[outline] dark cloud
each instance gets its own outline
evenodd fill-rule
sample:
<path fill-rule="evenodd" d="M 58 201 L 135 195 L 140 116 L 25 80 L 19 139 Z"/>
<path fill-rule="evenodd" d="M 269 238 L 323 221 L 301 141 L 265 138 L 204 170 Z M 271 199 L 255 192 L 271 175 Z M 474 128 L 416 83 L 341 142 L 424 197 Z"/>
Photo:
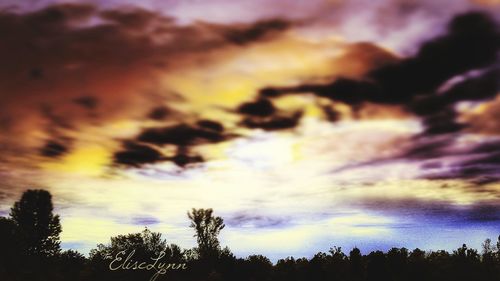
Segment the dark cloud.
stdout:
<path fill-rule="evenodd" d="M 120 6 L 106 9 L 91 4 L 69 3 L 51 5 L 38 10 L 29 9 L 24 12 L 13 9 L 0 10 L 0 32 L 2 39 L 0 46 L 0 103 L 4 109 L 0 113 L 0 121 L 3 128 L 8 129 L 13 139 L 25 138 L 42 126 L 48 139 L 57 139 L 62 135 L 69 135 L 90 124 L 94 125 L 119 119 L 139 118 L 145 115 L 142 109 L 159 100 L 157 93 L 162 92 L 161 98 L 171 98 L 165 89 L 155 89 L 155 93 L 149 90 L 161 75 L 184 68 L 193 67 L 219 58 L 220 53 L 228 48 L 243 47 L 252 43 L 274 38 L 292 26 L 288 21 L 273 19 L 254 23 L 236 24 L 213 24 L 202 22 L 179 25 L 174 19 L 154 10 Z M 188 135 L 185 144 L 201 139 L 205 142 L 218 142 L 226 139 L 217 133 L 217 129 L 202 124 L 197 128 L 187 129 L 177 128 L 184 136 Z M 190 113 L 169 114 L 166 103 L 164 109 L 156 108 L 149 114 L 149 118 L 160 121 Z M 164 132 L 149 131 L 144 133 L 146 139 L 146 134 L 158 135 Z M 98 108 L 100 112 L 85 112 Z M 81 107 L 75 111 L 75 104 Z M 25 118 L 17 118 L 22 113 Z"/>
<path fill-rule="evenodd" d="M 458 157 L 459 159 L 454 161 L 449 164 L 433 168 L 425 172 L 423 178 L 430 179 L 463 179 L 481 185 L 500 181 L 500 144 L 498 140 L 494 140 L 460 149 L 454 148 L 449 144 L 443 142 L 438 151 L 431 152 L 433 155 L 423 155 L 427 160 L 433 156 L 434 158 L 453 157 Z M 425 149 L 421 149 L 423 153 L 428 153 Z"/>
<path fill-rule="evenodd" d="M 467 161 L 461 164 L 466 165 L 491 165 L 498 166 L 495 168 L 500 168 L 500 148 L 494 153 L 487 154 L 482 156 L 477 159 Z"/>
<path fill-rule="evenodd" d="M 398 104 L 409 105 L 414 99 L 434 95 L 440 86 L 448 80 L 470 70 L 489 67 L 495 64 L 497 60 L 497 53 L 500 47 L 500 34 L 496 23 L 487 15 L 480 13 L 469 13 L 455 17 L 449 25 L 447 34 L 423 44 L 418 53 L 413 57 L 405 59 L 377 68 L 366 75 L 365 80 L 356 80 L 345 78 L 339 78 L 328 84 L 305 84 L 294 87 L 274 88 L 265 88 L 260 91 L 260 96 L 267 97 L 274 97 L 286 94 L 310 92 L 329 99 L 353 105 L 369 102 L 385 104 Z M 477 99 L 489 97 L 493 94 L 491 90 L 494 86 L 494 76 L 499 72 L 492 72 L 477 81 L 471 81 L 462 86 L 462 90 L 456 88 L 446 95 L 452 97 L 450 101 L 454 102 L 465 99 Z M 480 93 L 472 94 L 471 88 L 485 90 Z"/>
<path fill-rule="evenodd" d="M 500 208 L 496 205 L 485 205 L 483 206 L 478 206 L 469 212 L 467 217 L 470 221 L 477 222 L 500 222 Z"/>
<path fill-rule="evenodd" d="M 468 124 L 458 122 L 458 114 L 453 106 L 460 101 L 481 101 L 494 98 L 497 94 L 499 89 L 498 79 L 500 72 L 498 68 L 493 68 L 476 77 L 464 78 L 464 81 L 457 83 L 447 90 L 442 93 L 427 96 L 415 100 L 407 106 L 411 111 L 421 116 L 423 125 L 426 127 L 422 135 L 433 135 L 455 133 L 459 132 L 468 127 Z"/>
<path fill-rule="evenodd" d="M 160 106 L 152 109 L 148 115 L 148 118 L 159 121 L 165 120 L 170 114 L 171 113 L 169 109 L 164 106 Z"/>
<path fill-rule="evenodd" d="M 142 216 L 138 217 L 133 217 L 132 219 L 132 223 L 135 225 L 139 225 L 143 226 L 154 225 L 161 223 L 159 222 L 161 221 L 156 218 L 147 216 Z"/>
<path fill-rule="evenodd" d="M 374 79 L 382 88 L 383 101 L 392 102 L 407 102 L 416 94 L 430 94 L 448 79 L 472 69 L 483 68 L 495 63 L 500 45 L 500 36 L 497 25 L 493 19 L 481 13 L 468 13 L 454 18 L 448 26 L 448 34 L 428 42 L 423 45 L 415 57 L 404 60 L 396 64 L 390 65 L 377 69 L 370 73 L 369 78 Z"/>
<path fill-rule="evenodd" d="M 169 158 L 169 160 L 176 164 L 177 166 L 181 167 L 185 167 L 191 164 L 202 163 L 205 161 L 203 157 L 199 155 L 194 155 L 186 148 L 181 147 L 174 156 Z"/>
<path fill-rule="evenodd" d="M 293 113 L 287 113 L 279 111 L 274 105 L 272 101 L 266 97 L 259 97 L 257 100 L 243 103 L 238 107 L 236 112 L 242 115 L 243 119 L 239 124 L 245 127 L 253 129 L 259 128 L 271 131 L 295 128 L 299 123 L 300 119 L 302 116 L 302 111 L 298 111 Z"/>
<path fill-rule="evenodd" d="M 20 25 L 25 25 L 33 27 L 37 31 L 41 32 L 50 31 L 58 27 L 62 27 L 69 23 L 75 23 L 89 18 L 96 10 L 94 6 L 86 4 L 81 4 L 66 3 L 62 4 L 53 5 L 22 15 L 13 13 L 8 10 L 4 10 L 0 18 L 1 22 L 0 26 L 4 27 L 9 27 L 10 24 L 16 23 Z M 12 29 L 7 33 L 12 35 Z"/>
<path fill-rule="evenodd" d="M 202 128 L 222 133 L 224 131 L 224 127 L 220 122 L 209 120 L 201 120 L 197 122 L 197 125 L 201 128 Z"/>
<path fill-rule="evenodd" d="M 500 152 L 500 140 L 492 140 L 494 141 L 490 141 L 484 142 L 471 149 L 471 152 L 476 153 L 490 153 L 494 152 L 495 153 Z"/>
<path fill-rule="evenodd" d="M 113 160 L 115 164 L 136 167 L 146 164 L 155 163 L 167 159 L 159 151 L 149 146 L 128 141 L 123 144 L 122 149 L 114 154 L 114 158 Z"/>
<path fill-rule="evenodd" d="M 276 109 L 272 102 L 268 99 L 264 98 L 260 98 L 257 100 L 252 102 L 248 102 L 244 103 L 239 106 L 237 111 L 242 114 L 256 116 L 269 116 L 275 113 Z"/>
<path fill-rule="evenodd" d="M 226 224 L 232 227 L 239 227 L 239 228 L 243 227 L 260 228 L 274 228 L 286 226 L 290 224 L 290 220 L 285 218 L 262 215 L 256 214 L 243 213 L 239 213 L 231 217 L 226 220 Z"/>
<path fill-rule="evenodd" d="M 468 225 L 472 223 L 494 222 L 495 223 L 500 222 L 500 205 L 490 202 L 478 202 L 469 206 L 458 206 L 446 201 L 431 201 L 415 199 L 394 199 L 372 198 L 370 199 L 365 199 L 354 204 L 367 208 L 392 214 L 396 213 L 399 216 L 422 220 L 434 220 L 442 222 L 444 218 L 447 223 L 457 225 Z M 451 187 L 444 185 L 440 188 L 446 189 Z"/>
<path fill-rule="evenodd" d="M 327 119 L 328 120 L 331 122 L 335 122 L 340 120 L 341 118 L 341 113 L 336 110 L 330 106 L 322 106 L 321 108 Z"/>
<path fill-rule="evenodd" d="M 183 168 L 194 164 L 206 162 L 204 157 L 194 152 L 194 148 L 198 145 L 223 142 L 232 138 L 236 135 L 224 133 L 224 125 L 216 121 L 206 119 L 198 120 L 195 125 L 187 124 L 179 124 L 166 127 L 148 128 L 143 130 L 135 139 L 125 141 L 123 149 L 115 153 L 114 158 L 115 164 L 120 164 L 137 167 L 146 164 L 155 163 L 161 161 L 169 161 Z M 164 155 L 156 147 L 160 147 L 165 145 L 172 145 L 176 147 L 176 152 L 172 155 Z"/>
<path fill-rule="evenodd" d="M 270 131 L 279 130 L 290 129 L 294 128 L 298 125 L 303 113 L 300 111 L 298 111 L 289 116 L 279 115 L 268 117 L 261 118 L 251 117 L 244 118 L 241 124 L 246 127 L 254 129 L 259 128 Z"/>
<path fill-rule="evenodd" d="M 131 29 L 138 29 L 140 30 L 146 27 L 158 18 L 155 12 L 142 9 L 138 8 L 128 7 L 127 9 L 117 10 L 108 10 L 100 12 L 99 15 L 101 18 L 117 24 L 121 26 L 125 26 Z M 172 19 L 166 18 L 162 18 L 164 23 L 170 23 Z"/>
<path fill-rule="evenodd" d="M 263 39 L 270 35 L 276 34 L 276 32 L 281 32 L 290 28 L 291 26 L 291 22 L 279 19 L 271 19 L 257 22 L 249 27 L 245 27 L 240 29 L 236 28 L 228 29 L 227 31 L 223 31 L 223 34 L 228 41 L 238 45 L 243 45 L 259 40 Z"/>
<path fill-rule="evenodd" d="M 438 169 L 426 168 L 422 170 L 439 170 L 430 176 L 426 171 L 427 178 L 441 179 L 445 178 L 450 179 L 455 178 L 466 179 L 476 183 L 485 183 L 499 180 L 497 158 L 496 152 L 490 151 L 488 155 L 478 157 L 475 151 L 456 147 L 456 138 L 470 125 L 456 112 L 456 103 L 463 101 L 485 101 L 495 98 L 499 91 L 500 74 L 497 55 L 500 50 L 500 35 L 498 24 L 487 14 L 473 12 L 457 16 L 449 23 L 447 33 L 423 44 L 420 49 L 413 57 L 390 61 L 368 72 L 363 79 L 339 77 L 327 84 L 303 84 L 291 87 L 270 87 L 260 90 L 259 98 L 274 99 L 283 95 L 311 93 L 331 100 L 333 104 L 340 102 L 351 106 L 354 113 L 368 103 L 400 106 L 419 117 L 424 128 L 422 132 L 413 137 L 410 144 L 403 153 L 392 158 L 380 159 L 361 164 L 365 165 L 403 159 L 414 161 L 424 161 L 459 155 L 464 158 L 477 157 L 474 161 L 463 160 L 447 166 L 442 166 Z M 324 106 L 325 115 L 331 120 L 337 121 L 340 115 L 329 106 Z M 245 125 L 252 127 L 262 125 L 252 120 Z M 488 149 L 493 150 L 490 145 Z"/>
<path fill-rule="evenodd" d="M 40 153 L 42 156 L 52 158 L 56 158 L 61 156 L 69 152 L 69 148 L 64 144 L 60 142 L 52 140 L 50 140 L 41 148 Z"/>
<path fill-rule="evenodd" d="M 113 163 L 119 166 L 140 167 L 144 165 L 170 161 L 178 166 L 183 168 L 191 164 L 202 163 L 205 161 L 202 156 L 191 153 L 189 147 L 179 147 L 173 156 L 169 156 L 165 155 L 157 149 L 151 146 L 131 141 L 125 141 L 123 144 L 122 149 L 116 152 L 113 157 Z"/>
<path fill-rule="evenodd" d="M 140 133 L 137 139 L 138 141 L 159 145 L 172 144 L 170 145 L 186 146 L 207 143 L 215 143 L 223 141 L 227 139 L 227 137 L 219 131 L 204 127 L 193 126 L 186 124 L 179 124 L 179 125 L 157 128 L 149 128 Z"/>
<path fill-rule="evenodd" d="M 79 97 L 73 100 L 75 104 L 79 105 L 89 110 L 92 110 L 96 108 L 98 104 L 98 99 L 92 96 L 81 96 L 83 97 Z"/>
<path fill-rule="evenodd" d="M 449 108 L 457 102 L 466 100 L 473 101 L 477 101 L 494 98 L 499 90 L 499 86 L 500 68 L 493 68 L 475 77 L 469 77 L 465 76 L 463 81 L 456 83 L 442 93 L 427 96 L 414 100 L 408 107 L 415 113 L 422 116 L 426 116 L 439 113 L 443 109 Z"/>
<path fill-rule="evenodd" d="M 449 153 L 448 150 L 454 143 L 454 139 L 449 137 L 426 138 L 414 137 L 412 146 L 405 151 L 403 156 L 400 157 L 417 160 L 428 159 L 439 158 Z"/>
<path fill-rule="evenodd" d="M 448 108 L 441 109 L 443 110 L 432 115 L 423 118 L 422 122 L 425 128 L 423 135 L 434 135 L 445 134 L 456 133 L 460 131 L 466 127 L 466 125 L 461 123 L 457 122 L 457 114 L 454 109 Z"/>
<path fill-rule="evenodd" d="M 371 101 L 373 102 L 380 101 L 381 92 L 379 87 L 372 82 L 355 80 L 341 77 L 329 84 L 324 85 L 310 84 L 306 84 L 294 87 L 273 88 L 271 87 L 262 89 L 259 93 L 260 96 L 265 97 L 276 97 L 287 94 L 300 93 L 313 93 L 319 96 L 353 105 L 359 104 L 366 101 Z"/>
<path fill-rule="evenodd" d="M 489 99 L 493 97 L 498 93 L 499 87 L 500 67 L 499 69 L 497 64 L 495 67 L 490 69 L 475 76 L 469 77 L 465 77 L 463 82 L 453 85 L 450 89 L 443 93 L 438 96 L 448 100 L 448 103 L 453 103 L 464 100 L 470 100 L 475 101 L 480 100 Z"/>
<path fill-rule="evenodd" d="M 498 175 L 499 166 L 491 167 L 479 165 L 467 165 L 453 164 L 450 168 L 443 171 L 439 171 L 434 173 L 430 173 L 422 178 L 433 180 L 446 180 L 457 179 L 466 180 L 476 185 L 484 185 L 500 181 L 500 175 Z"/>

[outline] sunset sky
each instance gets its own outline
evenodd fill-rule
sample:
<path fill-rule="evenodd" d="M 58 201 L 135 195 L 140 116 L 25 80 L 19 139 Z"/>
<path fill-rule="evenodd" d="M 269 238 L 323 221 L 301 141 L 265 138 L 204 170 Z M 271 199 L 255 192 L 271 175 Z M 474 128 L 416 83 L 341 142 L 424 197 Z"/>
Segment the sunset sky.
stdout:
<path fill-rule="evenodd" d="M 56 211 L 62 218 L 62 247 L 86 252 L 115 235 L 141 231 L 145 227 L 164 234 L 168 242 L 191 248 L 195 243 L 186 213 L 192 208 L 211 208 L 226 222 L 220 241 L 238 256 L 260 253 L 274 260 L 290 256 L 308 256 L 336 245 L 348 250 L 356 245 L 363 251 L 396 247 L 451 250 L 465 243 L 478 249 L 485 238 L 496 238 L 500 233 L 500 62 L 500 2 L 496 0 L 363 0 L 265 0 L 196 0 L 28 1 L 2 0 L 0 10 L 0 215 L 8 216 L 10 208 L 26 189 L 43 188 L 52 192 Z"/>

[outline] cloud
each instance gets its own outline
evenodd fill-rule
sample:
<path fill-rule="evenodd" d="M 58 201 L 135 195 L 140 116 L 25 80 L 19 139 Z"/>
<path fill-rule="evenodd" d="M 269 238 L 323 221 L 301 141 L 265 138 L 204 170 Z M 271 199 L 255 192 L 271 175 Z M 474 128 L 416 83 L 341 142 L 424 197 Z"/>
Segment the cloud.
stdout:
<path fill-rule="evenodd" d="M 151 128 L 146 129 L 138 135 L 137 140 L 143 142 L 159 145 L 164 145 L 168 144 L 182 146 L 186 146 L 207 143 L 215 143 L 220 142 L 226 139 L 219 129 L 222 125 L 213 121 L 211 121 L 218 125 L 217 129 L 205 126 L 201 127 L 182 124 L 167 127 Z"/>
<path fill-rule="evenodd" d="M 158 162 L 165 159 L 159 151 L 149 146 L 139 144 L 131 142 L 125 142 L 123 145 L 123 150 L 118 151 L 114 155 L 114 162 L 115 164 L 131 166 L 135 166 L 137 167 L 143 164 L 152 163 Z"/>
<path fill-rule="evenodd" d="M 227 225 L 231 227 L 238 228 L 278 228 L 291 225 L 291 220 L 283 217 L 277 217 L 265 215 L 253 214 L 246 212 L 240 212 L 230 217 L 225 220 Z"/>
<path fill-rule="evenodd" d="M 170 160 L 178 166 L 181 167 L 185 167 L 191 164 L 202 163 L 206 160 L 201 156 L 196 154 L 192 154 L 188 149 L 184 148 L 179 148 L 174 156 L 168 159 Z"/>
<path fill-rule="evenodd" d="M 28 141 L 9 143 L 24 150 L 43 147 L 47 139 L 53 139 L 59 143 L 61 138 L 75 138 L 76 142 L 80 141 L 83 128 L 121 122 L 141 121 L 145 117 L 158 122 L 196 115 L 193 111 L 172 109 L 170 104 L 178 101 L 179 94 L 171 92 L 160 80 L 168 73 L 199 66 L 219 57 L 216 53 L 233 48 L 243 48 L 257 42 L 272 40 L 292 27 L 292 23 L 285 20 L 272 19 L 251 23 L 229 24 L 214 24 L 203 22 L 180 25 L 172 18 L 157 11 L 131 6 L 118 7 L 110 6 L 106 8 L 90 4 L 67 3 L 55 4 L 24 12 L 13 9 L 0 10 L 0 31 L 3 35 L 4 43 L 0 47 L 0 74 L 3 78 L 0 84 L 0 102 L 5 110 L 0 111 L 0 126 L 9 139 L 24 139 Z M 202 139 L 219 138 L 208 127 L 200 130 L 194 134 L 203 134 Z M 151 134 L 155 133 L 150 130 L 143 135 Z"/>
<path fill-rule="evenodd" d="M 455 139 L 448 137 L 424 138 L 417 137 L 413 139 L 413 143 L 410 148 L 404 151 L 403 158 L 414 159 L 429 159 L 438 158 L 448 154 L 447 150 L 449 150 Z"/>
<path fill-rule="evenodd" d="M 458 136 L 455 134 L 435 135 L 425 135 L 417 134 L 401 145 L 401 149 L 396 153 L 390 156 L 378 158 L 352 165 L 348 165 L 339 169 L 335 170 L 335 172 L 354 169 L 374 167 L 380 165 L 386 165 L 391 163 L 408 162 L 408 165 L 418 165 L 420 172 L 415 176 L 416 178 L 440 181 L 445 180 L 462 180 L 474 186 L 493 184 L 500 182 L 500 157 L 500 142 L 497 138 L 471 141 L 464 137 Z"/>
<path fill-rule="evenodd" d="M 500 37 L 496 22 L 490 17 L 485 14 L 472 12 L 454 17 L 448 26 L 448 33 L 423 44 L 417 54 L 413 57 L 392 65 L 385 66 L 370 73 L 369 78 L 374 79 L 380 86 L 382 91 L 379 102 L 406 102 L 418 94 L 426 95 L 435 90 L 448 79 L 472 69 L 488 67 L 495 63 L 497 52 L 500 46 Z"/>
<path fill-rule="evenodd" d="M 98 99 L 94 97 L 90 96 L 84 96 L 76 98 L 73 101 L 77 104 L 89 110 L 94 110 L 98 105 Z"/>
<path fill-rule="evenodd" d="M 167 107 L 163 106 L 160 106 L 153 108 L 148 115 L 148 118 L 159 121 L 164 120 L 170 115 L 171 111 Z"/>
<path fill-rule="evenodd" d="M 270 20 L 265 20 L 259 21 L 254 24 L 250 27 L 243 28 L 239 29 L 232 28 L 228 28 L 227 31 L 223 31 L 223 35 L 228 41 L 238 45 L 244 45 L 250 43 L 268 38 L 271 36 L 276 34 L 276 32 L 281 32 L 286 30 L 291 27 L 291 22 L 279 19 L 272 19 Z"/>
<path fill-rule="evenodd" d="M 204 119 L 198 121 L 197 124 L 200 128 L 202 128 L 217 132 L 222 133 L 224 130 L 224 126 L 219 122 L 211 120 Z"/>
<path fill-rule="evenodd" d="M 132 224 L 136 225 L 145 226 L 152 225 L 156 225 L 160 223 L 160 222 L 161 221 L 154 217 L 144 216 L 140 216 L 136 217 L 133 217 L 132 220 Z"/>
<path fill-rule="evenodd" d="M 56 158 L 65 154 L 69 151 L 69 148 L 65 145 L 59 142 L 50 140 L 42 148 L 40 152 L 42 156 L 53 158 Z"/>
<path fill-rule="evenodd" d="M 339 77 L 329 84 L 306 83 L 290 87 L 273 87 L 263 88 L 259 93 L 259 98 L 273 100 L 288 95 L 300 95 L 312 93 L 316 96 L 329 99 L 334 107 L 337 103 L 349 105 L 352 111 L 357 112 L 368 104 L 398 105 L 415 116 L 419 117 L 424 129 L 413 137 L 413 144 L 408 145 L 405 150 L 396 156 L 367 162 L 366 166 L 380 161 L 391 161 L 390 159 L 409 159 L 417 161 L 446 157 L 457 150 L 454 146 L 456 139 L 470 126 L 460 118 L 462 114 L 457 109 L 457 104 L 464 101 L 483 102 L 494 99 L 499 91 L 498 77 L 499 73 L 497 55 L 500 48 L 500 36 L 498 25 L 493 18 L 484 13 L 470 12 L 455 17 L 448 25 L 448 33 L 424 43 L 415 56 L 387 63 L 366 73 L 363 79 Z M 496 155 L 489 155 L 477 160 L 481 163 L 460 162 L 445 174 L 440 174 L 434 178 L 458 178 L 484 182 L 498 180 L 498 176 L 493 171 L 499 167 L 494 162 Z M 337 121 L 343 117 L 333 106 L 322 106 L 331 120 Z M 259 126 L 257 122 L 247 124 Z M 466 155 L 474 152 L 462 152 Z"/>
<path fill-rule="evenodd" d="M 294 128 L 298 125 L 303 113 L 302 111 L 297 111 L 290 114 L 279 111 L 269 99 L 260 97 L 256 100 L 251 102 L 245 102 L 238 107 L 236 112 L 242 115 L 243 119 L 239 124 L 245 127 L 253 129 L 260 128 L 268 131 L 289 129 Z"/>
<path fill-rule="evenodd" d="M 386 214 L 390 214 L 397 213 L 403 217 L 412 218 L 418 220 L 424 219 L 429 220 L 446 221 L 446 223 L 454 225 L 468 225 L 471 223 L 500 222 L 500 206 L 491 202 L 477 202 L 468 206 L 458 206 L 445 201 L 428 201 L 417 199 L 392 199 L 372 198 L 370 199 L 362 199 L 358 205 L 374 210 L 382 211 Z M 446 186 L 441 188 L 447 188 Z"/>
<path fill-rule="evenodd" d="M 170 161 L 180 167 L 185 167 L 191 164 L 202 163 L 206 160 L 202 156 L 192 151 L 198 145 L 219 143 L 235 137 L 235 135 L 226 133 L 222 124 L 216 121 L 206 119 L 202 119 L 193 124 L 187 124 L 183 123 L 165 127 L 152 127 L 143 129 L 136 137 L 125 141 L 122 149 L 114 153 L 114 163 L 120 165 L 135 167 L 139 167 L 146 164 L 151 164 L 164 161 Z M 165 146 L 173 146 L 175 149 L 175 153 L 164 154 L 160 149 Z"/>
<path fill-rule="evenodd" d="M 246 127 L 254 129 L 259 128 L 270 131 L 277 130 L 291 129 L 297 127 L 302 116 L 304 112 L 298 111 L 288 116 L 284 115 L 276 115 L 274 116 L 261 118 L 249 117 L 244 118 L 241 124 Z"/>
<path fill-rule="evenodd" d="M 455 151 L 455 153 L 461 155 L 460 159 L 453 162 L 445 167 L 439 167 L 425 174 L 424 178 L 431 179 L 464 179 L 479 184 L 486 184 L 500 181 L 500 150 L 499 141 L 497 140 L 483 143 L 472 147 L 464 151 Z M 447 153 L 451 157 L 454 151 L 452 150 Z M 443 157 L 447 155 L 440 155 Z"/>
<path fill-rule="evenodd" d="M 368 73 L 365 80 L 356 80 L 340 78 L 327 85 L 315 84 L 306 84 L 295 87 L 283 88 L 271 88 L 263 89 L 260 94 L 269 97 L 295 93 L 312 92 L 319 96 L 326 97 L 334 101 L 343 102 L 354 106 L 363 102 L 371 102 L 385 104 L 407 104 L 417 96 L 423 96 L 432 95 L 440 85 L 455 76 L 470 70 L 488 67 L 495 64 L 497 52 L 500 47 L 500 36 L 497 29 L 497 25 L 488 15 L 477 13 L 469 13 L 456 17 L 449 25 L 448 34 L 437 38 L 423 44 L 417 54 L 413 57 L 383 66 Z"/>
<path fill-rule="evenodd" d="M 239 106 L 237 112 L 247 115 L 264 117 L 269 116 L 275 113 L 276 109 L 272 102 L 268 99 L 264 98 L 261 98 L 255 101 L 243 103 L 243 104 Z"/>
<path fill-rule="evenodd" d="M 156 12 L 138 8 L 130 8 L 124 9 L 122 10 L 117 9 L 105 10 L 99 13 L 99 17 L 101 18 L 125 27 L 128 29 L 138 30 L 142 30 L 147 27 L 152 22 L 158 19 L 158 15 Z M 166 24 L 173 20 L 166 17 L 162 19 Z"/>
<path fill-rule="evenodd" d="M 490 101 L 483 104 L 479 106 L 478 110 L 472 110 L 468 112 L 462 112 L 461 117 L 469 126 L 467 131 L 473 133 L 482 134 L 490 136 L 494 136 L 500 134 L 500 125 L 497 121 L 500 117 L 500 95 L 498 95 L 495 100 Z"/>

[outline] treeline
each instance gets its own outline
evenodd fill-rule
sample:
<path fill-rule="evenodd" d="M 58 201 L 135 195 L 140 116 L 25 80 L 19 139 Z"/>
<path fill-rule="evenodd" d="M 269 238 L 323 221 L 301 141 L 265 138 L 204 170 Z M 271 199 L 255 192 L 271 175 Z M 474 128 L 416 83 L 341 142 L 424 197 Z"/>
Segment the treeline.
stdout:
<path fill-rule="evenodd" d="M 357 247 L 345 254 L 340 247 L 333 247 L 326 253 L 319 252 L 311 258 L 288 258 L 279 260 L 275 265 L 263 255 L 252 255 L 246 258 L 236 258 L 228 248 L 222 248 L 217 237 L 225 225 L 222 218 L 214 216 L 212 209 L 193 209 L 187 213 L 197 241 L 197 247 L 190 249 L 182 249 L 174 244 L 168 244 L 161 234 L 145 229 L 143 232 L 112 237 L 108 244 L 99 244 L 87 257 L 73 250 L 61 251 L 60 240 L 61 227 L 58 216 L 53 214 L 53 209 L 50 192 L 42 190 L 28 190 L 12 208 L 9 218 L 0 218 L 0 281 L 57 281 L 61 280 L 82 281 L 176 280 L 181 281 L 201 280 L 296 281 L 332 281 L 337 280 L 356 281 L 385 280 L 394 281 L 449 280 L 500 281 L 500 235 L 495 243 L 488 239 L 484 242 L 481 252 L 465 245 L 451 252 L 443 251 L 424 252 L 418 249 L 393 248 L 387 252 L 375 251 L 363 256 Z"/>

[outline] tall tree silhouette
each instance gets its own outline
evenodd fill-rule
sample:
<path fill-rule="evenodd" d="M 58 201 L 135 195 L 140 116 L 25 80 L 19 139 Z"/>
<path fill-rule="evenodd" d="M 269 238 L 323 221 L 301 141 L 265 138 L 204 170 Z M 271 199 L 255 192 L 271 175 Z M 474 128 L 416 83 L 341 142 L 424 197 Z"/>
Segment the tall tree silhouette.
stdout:
<path fill-rule="evenodd" d="M 221 217 L 214 217 L 212 209 L 197 209 L 193 208 L 189 213 L 188 211 L 188 216 L 191 221 L 190 227 L 194 228 L 196 232 L 194 236 L 197 238 L 198 248 L 198 252 L 201 258 L 204 258 L 216 256 L 220 251 L 220 244 L 218 239 L 218 235 L 225 226 Z"/>
<path fill-rule="evenodd" d="M 48 191 L 42 190 L 27 190 L 22 196 L 20 200 L 16 202 L 11 210 L 10 216 L 17 227 L 20 238 L 25 245 L 26 250 L 29 255 L 45 256 L 47 257 L 57 255 L 60 251 L 60 243 L 59 236 L 62 230 L 60 222 L 59 216 L 53 214 L 52 196 Z"/>

